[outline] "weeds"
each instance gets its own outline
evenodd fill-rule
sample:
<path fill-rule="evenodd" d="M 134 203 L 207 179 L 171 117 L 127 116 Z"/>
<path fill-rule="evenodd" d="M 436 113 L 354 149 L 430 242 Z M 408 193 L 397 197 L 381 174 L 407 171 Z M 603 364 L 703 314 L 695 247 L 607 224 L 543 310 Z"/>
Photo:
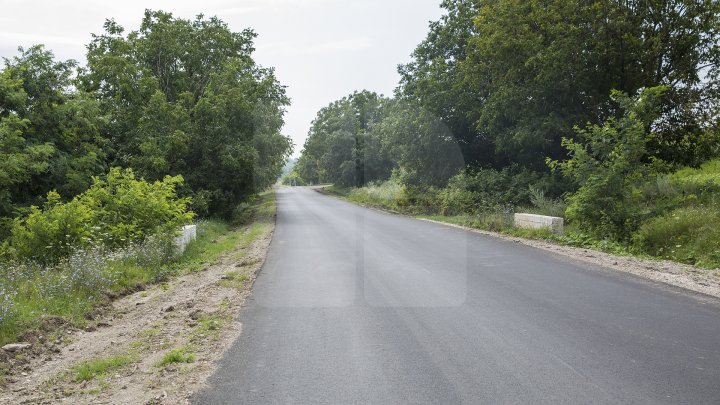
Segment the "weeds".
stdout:
<path fill-rule="evenodd" d="M 111 371 L 116 370 L 134 361 L 130 355 L 119 355 L 111 357 L 90 360 L 82 363 L 75 367 L 71 370 L 73 381 L 78 383 L 95 379 L 103 380 L 107 373 Z"/>
<path fill-rule="evenodd" d="M 177 348 L 179 349 L 174 349 L 168 352 L 157 362 L 156 367 L 164 367 L 170 364 L 181 363 L 191 363 L 195 361 L 195 354 L 191 353 L 185 348 Z"/>
<path fill-rule="evenodd" d="M 261 195 L 254 203 L 257 208 L 254 212 L 259 223 L 240 229 L 233 229 L 228 223 L 214 220 L 198 222 L 198 239 L 189 245 L 183 255 L 177 255 L 172 245 L 171 235 L 151 237 L 140 243 L 133 243 L 123 248 L 111 251 L 102 247 L 87 247 L 74 250 L 72 254 L 55 264 L 42 264 L 30 262 L 0 262 L 0 345 L 13 341 L 23 331 L 40 328 L 42 316 L 60 316 L 74 326 L 84 326 L 87 321 L 83 316 L 91 310 L 106 301 L 104 292 L 108 291 L 116 293 L 140 288 L 147 284 L 160 283 L 174 275 L 200 270 L 217 261 L 220 256 L 238 246 L 246 247 L 263 232 L 272 220 L 275 205 L 272 191 Z M 240 275 L 231 281 L 238 283 L 245 282 Z"/>
<path fill-rule="evenodd" d="M 230 271 L 224 275 L 222 279 L 218 281 L 218 285 L 229 288 L 235 288 L 242 289 L 245 285 L 245 281 L 249 280 L 249 276 L 245 274 L 240 274 L 236 271 Z"/>

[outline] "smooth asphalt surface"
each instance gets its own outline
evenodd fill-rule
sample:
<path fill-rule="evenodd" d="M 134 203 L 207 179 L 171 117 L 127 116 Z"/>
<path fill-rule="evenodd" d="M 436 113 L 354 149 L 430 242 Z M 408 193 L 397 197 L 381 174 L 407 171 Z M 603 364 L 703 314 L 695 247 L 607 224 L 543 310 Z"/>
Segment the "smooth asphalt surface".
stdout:
<path fill-rule="evenodd" d="M 376 212 L 299 187 L 279 189 L 277 226 L 266 263 L 240 316 L 243 332 L 224 357 L 206 389 L 192 398 L 195 404 L 333 404 L 577 403 L 720 404 L 720 305 L 717 300 L 585 264 L 522 245 L 434 223 Z"/>

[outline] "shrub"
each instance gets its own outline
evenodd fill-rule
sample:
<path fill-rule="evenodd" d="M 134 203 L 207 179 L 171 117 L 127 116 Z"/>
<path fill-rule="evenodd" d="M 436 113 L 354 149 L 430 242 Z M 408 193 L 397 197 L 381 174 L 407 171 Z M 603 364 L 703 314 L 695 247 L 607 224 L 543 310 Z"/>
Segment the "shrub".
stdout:
<path fill-rule="evenodd" d="M 658 100 L 668 88 L 662 87 L 645 88 L 636 98 L 631 98 L 617 91 L 612 92 L 612 99 L 619 105 L 623 115 L 618 118 L 612 117 L 602 125 L 593 125 L 585 129 L 576 129 L 577 139 L 564 138 L 562 143 L 569 151 L 570 159 L 564 162 L 548 161 L 551 167 L 561 169 L 563 174 L 576 181 L 580 187 L 569 199 L 569 205 L 566 214 L 569 219 L 576 222 L 595 237 L 627 241 L 632 232 L 652 213 L 636 201 L 643 196 L 637 187 L 649 177 L 653 177 L 664 169 L 663 163 L 648 154 L 647 145 L 652 136 L 647 130 L 659 115 Z"/>
<path fill-rule="evenodd" d="M 95 178 L 91 188 L 66 203 L 61 203 L 58 193 L 50 192 L 43 210 L 33 206 L 29 215 L 15 220 L 5 251 L 19 259 L 27 259 L 45 263 L 55 263 L 64 258 L 69 257 L 73 250 L 91 246 L 101 246 L 112 248 L 126 246 L 134 241 L 142 241 L 151 235 L 175 232 L 178 227 L 189 222 L 194 215 L 187 210 L 188 200 L 176 197 L 175 186 L 182 183 L 181 176 L 167 177 L 161 182 L 157 181 L 152 183 L 136 180 L 132 170 L 111 169 L 105 179 Z"/>
<path fill-rule="evenodd" d="M 515 206 L 524 205 L 529 205 L 531 201 L 530 186 L 538 189 L 551 187 L 552 180 L 538 173 L 515 167 L 511 167 L 501 170 L 489 169 L 469 170 L 463 171 L 451 178 L 447 187 L 441 190 L 439 194 L 439 208 L 444 215 L 475 214 L 487 212 L 512 210 Z"/>
<path fill-rule="evenodd" d="M 91 208 L 77 198 L 65 204 L 61 203 L 59 195 L 54 192 L 50 192 L 43 210 L 33 206 L 28 216 L 15 220 L 8 243 L 8 251 L 19 258 L 37 260 L 44 263 L 55 262 L 61 258 L 69 256 L 73 249 L 82 246 L 87 246 L 92 242 L 93 236 L 94 213 Z"/>

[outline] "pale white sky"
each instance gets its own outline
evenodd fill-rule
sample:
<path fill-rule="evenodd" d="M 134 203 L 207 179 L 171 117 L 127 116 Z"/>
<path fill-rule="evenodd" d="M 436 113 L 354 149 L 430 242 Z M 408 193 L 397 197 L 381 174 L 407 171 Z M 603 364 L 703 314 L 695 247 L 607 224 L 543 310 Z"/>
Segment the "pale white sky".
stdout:
<path fill-rule="evenodd" d="M 292 103 L 287 112 L 284 133 L 291 136 L 296 145 L 294 155 L 299 154 L 315 113 L 323 106 L 356 90 L 366 89 L 390 95 L 398 82 L 396 66 L 409 61 L 412 50 L 426 35 L 429 21 L 441 17 L 440 0 L 251 0 L 156 1 L 120 0 L 109 1 L 87 0 L 0 0 L 0 57 L 17 56 L 17 47 L 43 43 L 61 59 L 73 58 L 84 64 L 85 46 L 91 39 L 90 33 L 101 33 L 104 20 L 112 17 L 128 30 L 138 29 L 145 8 L 166 10 L 179 17 L 191 18 L 199 13 L 218 16 L 235 32 L 251 26 L 257 33 L 255 59 L 262 66 L 275 67 L 278 80 L 287 87 Z"/>

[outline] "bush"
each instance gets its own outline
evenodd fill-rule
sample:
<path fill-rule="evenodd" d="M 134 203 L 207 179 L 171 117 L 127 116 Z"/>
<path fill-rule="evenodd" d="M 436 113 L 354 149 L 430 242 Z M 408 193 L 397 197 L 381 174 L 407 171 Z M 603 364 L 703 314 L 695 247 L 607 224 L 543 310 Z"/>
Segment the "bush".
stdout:
<path fill-rule="evenodd" d="M 451 178 L 447 187 L 441 190 L 439 194 L 439 208 L 444 215 L 477 214 L 488 212 L 513 210 L 517 206 L 531 204 L 532 195 L 530 191 L 531 187 L 540 190 L 555 188 L 561 188 L 552 186 L 553 179 L 538 173 L 514 167 L 510 167 L 502 170 L 484 169 L 463 171 Z"/>
<path fill-rule="evenodd" d="M 552 168 L 560 168 L 565 176 L 575 181 L 580 187 L 569 199 L 569 205 L 566 214 L 571 221 L 575 221 L 596 238 L 604 239 L 608 238 L 624 242 L 628 241 L 629 237 L 652 212 L 637 201 L 643 198 L 638 186 L 665 169 L 663 162 L 649 155 L 647 145 L 652 136 L 647 130 L 659 115 L 659 99 L 667 91 L 666 87 L 653 87 L 644 90 L 633 99 L 617 91 L 613 91 L 612 98 L 619 106 L 623 114 L 620 118 L 611 117 L 601 125 L 592 125 L 585 129 L 576 128 L 576 139 L 564 138 L 562 143 L 568 150 L 571 159 L 563 162 L 547 161 Z"/>
<path fill-rule="evenodd" d="M 33 206 L 29 215 L 15 220 L 5 251 L 17 259 L 37 261 L 41 263 L 55 263 L 71 254 L 73 250 L 93 246 L 112 248 L 122 247 L 136 241 L 142 241 L 151 235 L 175 232 L 177 228 L 191 221 L 193 214 L 187 210 L 188 199 L 178 198 L 174 188 L 183 182 L 181 176 L 167 177 L 161 182 L 151 183 L 136 179 L 131 169 L 121 170 L 116 168 L 111 170 L 105 179 L 95 178 L 92 187 L 67 203 L 61 203 L 58 193 L 50 192 L 43 210 Z"/>

